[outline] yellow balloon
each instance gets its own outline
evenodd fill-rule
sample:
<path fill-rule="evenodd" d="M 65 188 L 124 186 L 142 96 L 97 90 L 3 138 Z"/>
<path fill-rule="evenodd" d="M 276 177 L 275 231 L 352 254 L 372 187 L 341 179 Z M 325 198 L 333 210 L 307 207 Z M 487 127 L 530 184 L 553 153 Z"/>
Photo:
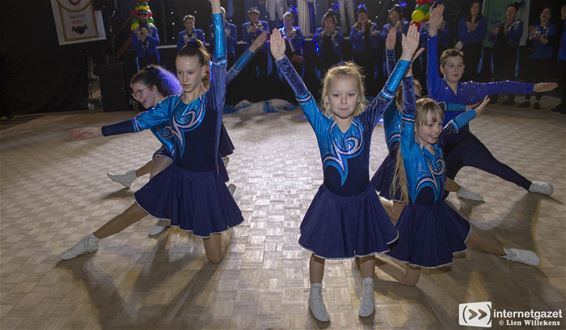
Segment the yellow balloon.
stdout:
<path fill-rule="evenodd" d="M 414 10 L 412 13 L 411 17 L 414 22 L 418 23 L 424 20 L 425 18 L 425 14 L 420 10 Z"/>
<path fill-rule="evenodd" d="M 428 21 L 430 18 L 430 14 L 428 11 L 425 15 L 425 21 Z"/>
<path fill-rule="evenodd" d="M 139 28 L 139 23 L 137 22 L 133 23 L 132 22 L 130 29 L 131 27 L 131 31 L 134 31 Z"/>

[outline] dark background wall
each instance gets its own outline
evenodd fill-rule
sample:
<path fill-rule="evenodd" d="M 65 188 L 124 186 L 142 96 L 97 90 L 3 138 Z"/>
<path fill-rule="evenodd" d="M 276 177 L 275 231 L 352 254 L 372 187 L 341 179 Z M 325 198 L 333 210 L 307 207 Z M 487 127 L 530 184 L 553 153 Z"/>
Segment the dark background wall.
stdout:
<path fill-rule="evenodd" d="M 89 59 L 96 65 L 132 60 L 128 57 L 130 16 L 135 0 L 95 0 L 98 6 L 102 6 L 107 32 L 107 41 L 62 46 L 58 44 L 50 0 L 1 0 L 0 41 L 7 51 L 4 55 L 8 71 L 1 80 L 5 81 L 1 91 L 8 107 L 16 114 L 75 110 L 85 107 L 88 94 L 88 67 Z M 197 26 L 208 32 L 210 7 L 208 0 L 152 0 L 150 4 L 159 29 L 162 44 L 174 44 L 177 33 L 182 29 L 182 17 L 188 13 L 197 15 Z M 457 18 L 467 11 L 469 1 L 451 1 L 444 1 L 447 7 L 446 20 L 455 39 Z M 385 23 L 387 18 L 387 10 L 396 1 L 388 0 L 365 1 L 373 20 L 381 25 Z M 536 23 L 541 7 L 548 3 L 555 7 L 554 20 L 559 19 L 559 7 L 562 1 L 546 1 L 532 0 L 531 5 L 531 24 Z M 235 11 L 233 22 L 239 26 L 245 21 L 245 17 L 243 0 L 235 0 Z M 414 0 L 409 0 L 405 16 L 409 17 L 410 13 L 414 7 Z M 166 65 L 171 69 L 171 62 Z M 226 6 L 226 0 L 221 1 Z"/>

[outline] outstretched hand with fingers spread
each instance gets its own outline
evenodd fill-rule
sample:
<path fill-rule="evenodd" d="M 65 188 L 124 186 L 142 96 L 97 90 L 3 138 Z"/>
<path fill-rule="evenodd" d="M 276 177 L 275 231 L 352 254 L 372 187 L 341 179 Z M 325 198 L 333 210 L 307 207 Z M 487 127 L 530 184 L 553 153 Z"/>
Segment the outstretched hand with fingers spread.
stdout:
<path fill-rule="evenodd" d="M 476 114 L 477 115 L 478 115 L 482 114 L 485 110 L 490 101 L 490 100 L 489 96 L 486 96 L 483 100 L 481 104 L 475 108 Z"/>
<path fill-rule="evenodd" d="M 275 60 L 279 60 L 283 58 L 285 55 L 285 42 L 279 30 L 277 29 L 273 29 L 270 40 L 270 49 L 273 56 Z"/>
<path fill-rule="evenodd" d="M 430 17 L 428 22 L 429 30 L 429 35 L 432 36 L 436 35 L 439 29 L 441 29 L 441 28 L 443 21 L 444 5 L 441 4 L 434 7 L 430 10 Z"/>
<path fill-rule="evenodd" d="M 411 24 L 406 35 L 402 35 L 402 54 L 400 59 L 403 60 L 412 61 L 414 55 L 419 45 L 419 41 L 420 35 L 417 27 L 415 24 Z"/>

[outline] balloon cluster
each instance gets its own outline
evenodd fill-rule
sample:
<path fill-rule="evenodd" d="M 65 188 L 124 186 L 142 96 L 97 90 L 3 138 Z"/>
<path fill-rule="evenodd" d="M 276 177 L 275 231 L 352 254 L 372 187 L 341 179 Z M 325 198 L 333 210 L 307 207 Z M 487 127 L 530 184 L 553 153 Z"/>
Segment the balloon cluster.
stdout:
<path fill-rule="evenodd" d="M 415 9 L 412 13 L 411 17 L 413 21 L 414 22 L 418 24 L 428 21 L 430 16 L 430 9 L 433 4 L 434 0 L 417 0 Z"/>
<path fill-rule="evenodd" d="M 150 24 L 154 24 L 153 14 L 148 4 L 149 0 L 136 0 L 136 4 L 134 8 L 131 13 L 133 17 L 132 18 L 132 23 L 130 27 L 131 31 L 136 31 L 141 25 Z"/>

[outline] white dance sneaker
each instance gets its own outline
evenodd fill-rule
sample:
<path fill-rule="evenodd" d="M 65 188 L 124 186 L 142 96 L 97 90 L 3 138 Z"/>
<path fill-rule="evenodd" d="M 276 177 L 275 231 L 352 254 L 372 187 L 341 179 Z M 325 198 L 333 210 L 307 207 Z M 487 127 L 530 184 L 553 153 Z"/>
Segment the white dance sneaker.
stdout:
<path fill-rule="evenodd" d="M 550 183 L 541 181 L 532 181 L 530 188 L 529 186 L 529 191 L 531 192 L 538 193 L 550 196 L 553 192 L 553 187 Z"/>
<path fill-rule="evenodd" d="M 501 256 L 504 259 L 511 261 L 523 263 L 529 265 L 534 266 L 538 265 L 540 261 L 538 256 L 532 251 L 528 250 L 517 249 L 511 248 L 505 248 L 504 250 L 507 255 Z"/>
<path fill-rule="evenodd" d="M 150 237 L 153 237 L 158 235 L 162 233 L 162 232 L 170 227 L 170 220 L 160 219 L 155 225 L 151 227 L 148 233 L 149 238 Z"/>
<path fill-rule="evenodd" d="M 121 174 L 107 173 L 108 177 L 115 182 L 116 182 L 124 186 L 124 187 L 129 188 L 133 182 L 137 177 L 135 171 L 131 170 L 123 174 Z"/>
<path fill-rule="evenodd" d="M 98 243 L 99 239 L 94 236 L 94 234 L 89 234 L 83 238 L 74 246 L 65 252 L 60 255 L 60 259 L 67 260 L 72 259 L 78 256 L 89 253 L 94 252 L 98 250 Z"/>
<path fill-rule="evenodd" d="M 310 288 L 309 303 L 309 308 L 311 312 L 315 319 L 322 322 L 326 322 L 330 321 L 330 317 L 325 306 L 322 295 L 322 283 L 313 283 Z"/>
<path fill-rule="evenodd" d="M 228 189 L 231 195 L 234 196 L 235 190 L 236 190 L 236 186 L 233 184 L 229 184 L 228 187 Z"/>
<path fill-rule="evenodd" d="M 222 160 L 224 164 L 225 167 L 227 167 L 229 163 L 230 159 L 227 155 L 226 157 L 223 157 Z"/>
<path fill-rule="evenodd" d="M 375 302 L 374 283 L 374 279 L 369 277 L 365 277 L 362 282 L 362 288 L 360 302 L 359 317 L 367 317 L 373 314 L 375 310 Z"/>
<path fill-rule="evenodd" d="M 483 198 L 480 194 L 466 189 L 467 188 L 461 187 L 459 191 L 456 192 L 457 197 L 459 198 L 466 199 L 479 202 L 483 202 Z"/>

